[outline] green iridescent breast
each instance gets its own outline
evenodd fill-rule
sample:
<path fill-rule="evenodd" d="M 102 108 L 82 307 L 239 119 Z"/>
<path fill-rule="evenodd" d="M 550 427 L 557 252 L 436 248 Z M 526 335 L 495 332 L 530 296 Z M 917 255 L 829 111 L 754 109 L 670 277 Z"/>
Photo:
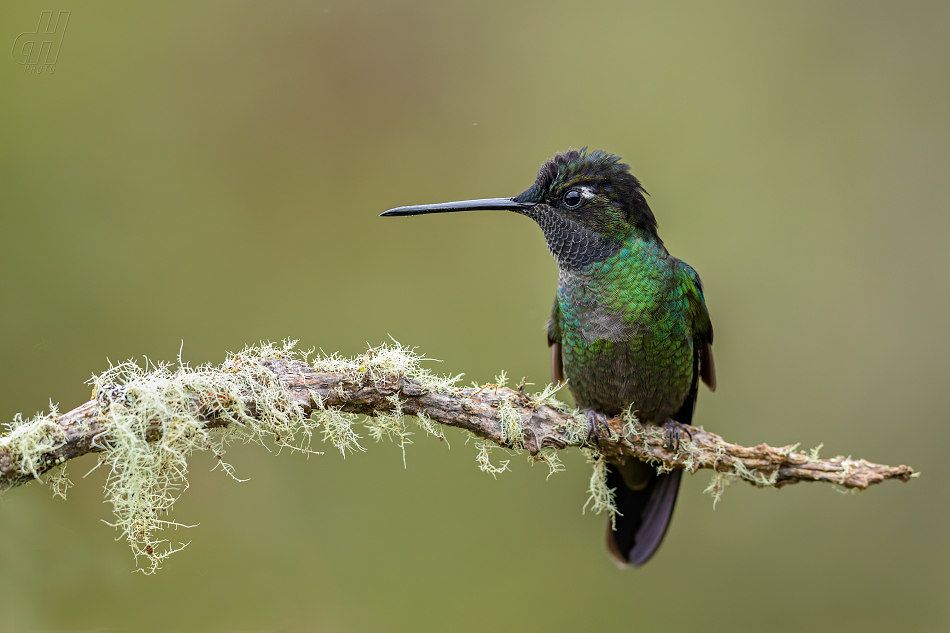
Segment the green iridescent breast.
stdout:
<path fill-rule="evenodd" d="M 618 253 L 578 271 L 561 271 L 558 292 L 558 319 L 565 376 L 579 406 L 614 415 L 631 404 L 643 422 L 661 422 L 677 411 L 687 397 L 693 381 L 694 343 L 692 298 L 694 283 L 687 266 L 668 254 L 662 244 L 631 238 Z"/>

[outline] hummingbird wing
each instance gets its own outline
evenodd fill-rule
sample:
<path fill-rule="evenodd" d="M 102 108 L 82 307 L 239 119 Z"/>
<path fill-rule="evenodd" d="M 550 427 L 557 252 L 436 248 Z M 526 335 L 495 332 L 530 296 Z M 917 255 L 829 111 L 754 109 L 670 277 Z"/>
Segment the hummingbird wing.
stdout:
<path fill-rule="evenodd" d="M 548 323 L 547 333 L 548 343 L 552 350 L 552 359 L 551 363 L 552 373 L 552 379 L 555 383 L 564 382 L 564 376 L 561 343 L 561 335 L 559 322 L 560 312 L 559 303 L 556 296 L 552 310 L 552 314 Z"/>
<path fill-rule="evenodd" d="M 712 323 L 705 304 L 701 280 L 695 270 L 686 264 L 681 262 L 687 274 L 687 293 L 692 321 L 693 343 L 694 354 L 693 359 L 693 374 L 691 388 L 685 401 L 672 419 L 683 424 L 691 424 L 697 400 L 699 379 L 713 392 L 716 387 L 716 378 L 711 346 L 713 335 Z"/>
<path fill-rule="evenodd" d="M 715 391 L 717 385 L 714 361 L 711 348 L 713 340 L 713 326 L 705 303 L 703 286 L 700 278 L 694 269 L 687 264 L 683 263 L 691 283 L 687 296 L 688 295 L 693 324 L 694 345 L 698 354 L 698 364 L 699 376 L 711 391 Z"/>

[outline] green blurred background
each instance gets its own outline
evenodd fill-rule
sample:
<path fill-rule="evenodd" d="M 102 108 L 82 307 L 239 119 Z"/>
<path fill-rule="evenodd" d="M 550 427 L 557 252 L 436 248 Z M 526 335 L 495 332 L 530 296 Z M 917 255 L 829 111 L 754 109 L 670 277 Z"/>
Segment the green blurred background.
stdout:
<path fill-rule="evenodd" d="M 211 456 L 199 455 L 174 517 L 201 526 L 170 538 L 193 543 L 153 578 L 135 573 L 130 551 L 101 520 L 110 516 L 91 457 L 72 463 L 70 500 L 55 500 L 44 486 L 26 486 L 0 498 L 0 630 L 337 631 L 633 630 L 944 631 L 950 614 L 948 473 L 950 215 L 945 200 L 950 157 L 950 4 L 909 2 L 641 3 L 246 2 L 82 3 L 61 6 L 17 0 L 0 5 L 0 46 L 35 28 L 41 9 L 73 10 L 54 74 L 28 74 L 4 52 L 0 75 L 0 421 L 44 409 L 50 397 L 67 410 L 89 398 L 89 375 L 130 356 L 174 360 L 180 348 L 191 363 L 223 361 L 225 352 L 262 339 L 299 338 L 302 344 L 353 355 L 390 335 L 443 362 L 438 368 L 484 382 L 502 370 L 543 385 L 549 378 L 544 332 L 557 274 L 538 228 L 525 218 L 497 213 L 380 221 L 376 214 L 395 205 L 518 194 L 532 182 L 539 164 L 559 150 L 587 145 L 620 154 L 647 186 L 667 246 L 702 273 L 715 326 L 720 390 L 701 394 L 696 422 L 739 443 L 792 443 L 920 469 L 921 479 L 848 496 L 815 484 L 773 491 L 735 485 L 713 510 L 705 473 L 685 480 L 673 525 L 658 556 L 641 570 L 620 572 L 603 552 L 603 517 L 581 515 L 589 470 L 574 450 L 566 472 L 550 478 L 518 457 L 497 481 L 476 469 L 474 448 L 453 432 L 450 447 L 417 435 L 404 470 L 399 449 L 386 443 L 353 457 L 273 455 L 253 445 L 228 451 L 243 484 L 211 472 Z"/>

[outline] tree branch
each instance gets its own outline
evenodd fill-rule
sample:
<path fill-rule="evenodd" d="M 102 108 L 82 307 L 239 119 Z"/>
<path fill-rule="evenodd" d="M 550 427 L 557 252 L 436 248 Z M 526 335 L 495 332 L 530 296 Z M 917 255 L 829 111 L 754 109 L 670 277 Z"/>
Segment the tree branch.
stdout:
<path fill-rule="evenodd" d="M 707 489 L 717 500 L 727 484 L 739 479 L 761 487 L 777 487 L 802 481 L 821 481 L 860 490 L 890 478 L 906 481 L 917 474 L 907 466 L 891 467 L 848 458 L 818 459 L 817 451 L 798 453 L 795 446 L 736 446 L 703 429 L 670 423 L 665 427 L 639 424 L 629 413 L 605 422 L 609 430 L 589 445 L 587 417 L 554 399 L 555 386 L 533 396 L 498 384 L 466 389 L 455 386 L 458 379 L 437 377 L 419 364 L 426 359 L 395 343 L 372 348 L 356 359 L 326 356 L 310 360 L 289 341 L 280 346 L 265 344 L 230 355 L 219 367 L 201 366 L 122 363 L 91 379 L 94 399 L 62 415 L 56 411 L 27 420 L 16 416 L 7 434 L 0 436 L 0 492 L 42 477 L 62 497 L 70 483 L 60 465 L 83 454 L 96 453 L 107 472 L 105 497 L 113 506 L 116 527 L 128 541 L 137 560 L 143 556 L 150 564 L 140 570 L 153 574 L 169 556 L 185 546 L 160 538 L 167 527 L 187 527 L 168 518 L 169 510 L 187 486 L 188 459 L 194 451 L 213 451 L 218 467 L 233 477 L 235 471 L 223 458 L 227 441 L 237 439 L 308 452 L 315 431 L 343 452 L 363 449 L 353 425 L 361 413 L 366 431 L 378 441 L 386 435 L 405 449 L 410 433 L 405 420 L 411 415 L 427 433 L 445 439 L 439 424 L 465 429 L 476 436 L 479 468 L 494 475 L 506 469 L 508 461 L 492 464 L 489 453 L 492 442 L 510 452 L 526 451 L 553 471 L 562 470 L 556 451 L 578 445 L 593 463 L 589 502 L 595 512 L 615 513 L 614 492 L 606 484 L 606 462 L 637 458 L 661 469 L 714 470 L 713 480 Z M 670 432 L 678 430 L 683 441 L 670 443 Z"/>
<path fill-rule="evenodd" d="M 425 379 L 403 372 L 373 371 L 373 349 L 337 371 L 286 356 L 266 359 L 237 355 L 228 361 L 259 365 L 269 370 L 305 416 L 331 410 L 368 416 L 419 415 L 446 426 L 461 428 L 505 448 L 526 450 L 534 456 L 569 446 L 585 445 L 587 433 L 586 422 L 548 395 L 532 396 L 505 387 L 461 388 L 435 388 Z M 684 440 L 674 452 L 667 430 L 620 417 L 606 421 L 611 433 L 590 447 L 611 461 L 635 457 L 664 469 L 683 468 L 690 470 L 711 469 L 723 476 L 716 486 L 738 478 L 760 487 L 777 486 L 809 481 L 828 482 L 852 489 L 863 489 L 889 479 L 907 481 L 916 474 L 910 466 L 888 466 L 842 457 L 819 459 L 815 450 L 810 453 L 796 451 L 796 446 L 773 447 L 765 444 L 749 447 L 732 444 L 700 427 L 677 425 Z M 25 465 L 23 452 L 13 441 L 15 433 L 0 437 L 0 491 L 29 482 L 73 457 L 109 449 L 116 442 L 107 425 L 105 411 L 116 404 L 114 399 L 104 399 L 100 388 L 99 397 L 61 415 L 45 417 Z M 193 393 L 186 405 L 206 428 L 234 426 L 237 422 L 226 412 L 231 393 L 206 391 Z M 261 417 L 262 408 L 253 389 L 241 394 L 248 417 Z M 160 440 L 165 428 L 159 415 L 147 423 L 146 440 Z M 205 371 L 234 372 L 233 368 L 224 367 Z"/>

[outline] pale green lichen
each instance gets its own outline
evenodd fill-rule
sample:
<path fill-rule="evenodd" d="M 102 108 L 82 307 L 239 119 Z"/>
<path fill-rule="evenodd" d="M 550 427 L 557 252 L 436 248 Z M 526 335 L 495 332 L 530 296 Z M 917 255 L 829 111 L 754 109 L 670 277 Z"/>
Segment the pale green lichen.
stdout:
<path fill-rule="evenodd" d="M 811 449 L 810 449 L 808 457 L 810 461 L 819 461 L 819 452 L 822 447 L 823 449 L 823 443 L 820 443 L 819 445 Z"/>
<path fill-rule="evenodd" d="M 464 374 L 453 376 L 440 376 L 422 366 L 423 362 L 439 362 L 416 353 L 414 348 L 405 347 L 393 339 L 392 343 L 385 343 L 370 349 L 359 357 L 351 359 L 336 354 L 319 356 L 309 362 L 316 371 L 327 371 L 365 374 L 375 381 L 381 381 L 404 377 L 414 380 L 426 391 L 443 392 L 453 389 Z"/>
<path fill-rule="evenodd" d="M 319 395 L 311 391 L 310 394 L 315 404 L 310 417 L 323 428 L 323 442 L 329 442 L 340 451 L 341 455 L 345 458 L 348 451 L 352 453 L 359 451 L 364 453 L 366 449 L 359 444 L 361 437 L 353 429 L 353 425 L 358 419 L 357 415 L 344 412 L 336 408 L 325 407 Z"/>
<path fill-rule="evenodd" d="M 795 444 L 776 449 L 776 452 L 785 459 L 789 459 L 792 454 L 797 450 L 801 443 L 797 443 Z"/>
<path fill-rule="evenodd" d="M 592 466 L 592 472 L 589 484 L 589 497 L 583 508 L 585 514 L 588 507 L 596 514 L 607 512 L 612 524 L 615 528 L 615 519 L 618 512 L 615 499 L 616 490 L 607 486 L 607 461 L 602 454 L 592 449 L 581 448 L 587 459 Z"/>
<path fill-rule="evenodd" d="M 624 437 L 629 438 L 634 437 L 638 438 L 641 436 L 643 429 L 636 415 L 637 411 L 633 409 L 633 405 L 632 404 L 622 411 L 621 418 L 624 422 Z"/>
<path fill-rule="evenodd" d="M 529 398 L 530 406 L 535 409 L 543 405 L 547 405 L 559 411 L 563 411 L 567 410 L 567 405 L 559 401 L 554 395 L 564 387 L 565 383 L 547 384 L 542 391 Z"/>
<path fill-rule="evenodd" d="M 726 488 L 739 478 L 733 473 L 726 473 L 718 471 L 714 471 L 709 484 L 704 490 L 704 493 L 710 494 L 713 498 L 713 508 L 715 508 Z"/>
<path fill-rule="evenodd" d="M 680 444 L 681 448 L 687 453 L 687 456 L 684 465 L 684 469 L 692 474 L 694 474 L 701 465 L 705 463 L 703 452 L 697 444 L 694 441 L 690 440 Z"/>
<path fill-rule="evenodd" d="M 431 420 L 424 412 L 420 411 L 415 416 L 417 424 L 428 434 L 434 436 L 442 441 L 446 442 L 447 447 L 451 448 L 442 428 L 441 425 Z"/>
<path fill-rule="evenodd" d="M 498 405 L 498 414 L 502 444 L 510 448 L 516 449 L 523 448 L 525 439 L 523 424 L 520 412 L 506 399 L 501 399 Z"/>
<path fill-rule="evenodd" d="M 505 370 L 502 370 L 495 378 L 495 383 L 494 383 L 497 388 L 503 388 L 507 386 L 508 380 L 507 374 Z"/>
<path fill-rule="evenodd" d="M 67 439 L 63 430 L 56 422 L 59 415 L 58 406 L 50 401 L 50 413 L 38 414 L 32 418 L 24 419 L 21 414 L 17 413 L 11 423 L 7 424 L 7 432 L 0 439 L 0 446 L 10 449 L 20 473 L 39 479 L 38 470 L 42 468 L 40 461 L 42 455 L 48 454 L 64 445 Z"/>
<path fill-rule="evenodd" d="M 113 526 L 121 531 L 137 557 L 145 557 L 150 563 L 144 573 L 153 573 L 168 556 L 186 545 L 174 546 L 158 536 L 163 529 L 187 526 L 166 518 L 175 502 L 187 487 L 188 457 L 196 451 L 211 450 L 219 468 L 236 479 L 233 469 L 223 459 L 225 444 L 235 439 L 263 444 L 269 439 L 279 448 L 307 452 L 317 423 L 306 415 L 300 405 L 295 403 L 277 377 L 262 364 L 264 359 L 298 355 L 293 348 L 295 342 L 287 341 L 281 348 L 268 343 L 232 355 L 217 369 L 205 365 L 194 369 L 179 361 L 178 368 L 146 361 L 143 367 L 131 361 L 117 365 L 91 380 L 100 407 L 104 436 L 109 438 L 99 464 L 108 468 L 106 494 L 116 514 Z M 218 433 L 204 423 L 209 417 L 223 427 Z M 246 409 L 253 402 L 254 416 Z M 148 441 L 150 435 L 158 439 Z"/>
<path fill-rule="evenodd" d="M 304 355 L 295 351 L 289 340 L 282 345 L 265 344 L 230 355 L 220 367 L 201 366 L 194 369 L 179 360 L 177 368 L 165 364 L 124 362 L 91 379 L 94 399 L 98 400 L 101 432 L 94 441 L 101 452 L 98 466 L 107 469 L 106 496 L 116 514 L 113 524 L 128 541 L 136 558 L 144 557 L 148 563 L 141 570 L 152 574 L 170 554 L 185 545 L 174 546 L 159 536 L 164 528 L 187 526 L 168 518 L 171 507 L 188 485 L 188 457 L 196 451 L 211 450 L 215 459 L 215 467 L 236 478 L 233 468 L 223 460 L 225 443 L 236 439 L 260 443 L 271 440 L 276 447 L 311 452 L 309 448 L 316 422 L 308 418 L 271 371 L 264 367 L 262 359 Z M 50 413 L 27 421 L 17 415 L 7 434 L 0 438 L 0 448 L 16 457 L 19 471 L 37 476 L 41 461 L 64 444 L 66 438 L 56 420 L 58 413 L 54 405 Z M 70 483 L 62 468 L 55 468 L 46 479 L 55 493 L 62 496 Z M 221 429 L 208 428 L 206 421 L 210 420 Z"/>
<path fill-rule="evenodd" d="M 493 448 L 498 448 L 495 444 L 490 441 L 473 436 L 475 440 L 474 444 L 477 450 L 476 460 L 481 471 L 489 473 L 495 478 L 503 472 L 510 471 L 509 466 L 510 460 L 501 460 L 497 466 L 492 463 L 490 457 Z"/>
<path fill-rule="evenodd" d="M 393 407 L 392 411 L 385 413 L 378 413 L 374 416 L 368 417 L 364 423 L 371 437 L 378 442 L 382 440 L 384 435 L 392 441 L 395 441 L 402 451 L 404 467 L 406 467 L 406 455 L 405 446 L 412 443 L 409 437 L 412 433 L 407 430 L 405 419 L 402 409 L 402 403 L 399 398 L 398 394 L 392 394 L 386 398 Z"/>
<path fill-rule="evenodd" d="M 550 469 L 546 479 L 549 479 L 551 475 L 565 471 L 566 467 L 560 459 L 559 451 L 551 447 L 546 447 L 539 450 L 537 454 L 533 456 L 529 456 L 529 462 L 533 465 L 536 463 L 543 463 Z"/>
<path fill-rule="evenodd" d="M 46 483 L 50 488 L 54 496 L 59 497 L 64 500 L 66 499 L 66 492 L 74 484 L 66 477 L 66 464 L 64 463 L 59 466 L 51 470 L 47 475 L 47 479 Z"/>
<path fill-rule="evenodd" d="M 739 478 L 737 474 L 733 473 L 722 472 L 714 470 L 709 485 L 704 489 L 704 493 L 710 494 L 713 498 L 713 508 L 715 508 L 722 496 L 726 488 Z M 721 459 L 725 457 L 725 447 L 721 445 L 717 447 L 714 465 Z"/>
<path fill-rule="evenodd" d="M 39 471 L 44 468 L 43 456 L 52 453 L 64 445 L 67 439 L 63 429 L 56 421 L 59 416 L 58 406 L 50 401 L 50 413 L 36 415 L 25 420 L 19 412 L 7 426 L 7 432 L 0 437 L 0 448 L 10 453 L 11 459 L 20 475 L 29 475 L 42 481 Z M 63 463 L 48 471 L 45 482 L 50 488 L 54 495 L 65 499 L 67 489 L 73 485 L 65 474 L 67 464 Z"/>
<path fill-rule="evenodd" d="M 731 463 L 737 477 L 750 482 L 758 486 L 765 487 L 769 487 L 774 486 L 778 476 L 778 469 L 774 470 L 771 475 L 767 477 L 755 469 L 751 470 L 746 467 L 742 461 L 732 456 Z"/>
<path fill-rule="evenodd" d="M 570 419 L 555 426 L 555 429 L 562 433 L 564 437 L 570 445 L 581 446 L 587 441 L 589 432 L 586 414 L 576 409 L 564 411 L 570 415 Z"/>

